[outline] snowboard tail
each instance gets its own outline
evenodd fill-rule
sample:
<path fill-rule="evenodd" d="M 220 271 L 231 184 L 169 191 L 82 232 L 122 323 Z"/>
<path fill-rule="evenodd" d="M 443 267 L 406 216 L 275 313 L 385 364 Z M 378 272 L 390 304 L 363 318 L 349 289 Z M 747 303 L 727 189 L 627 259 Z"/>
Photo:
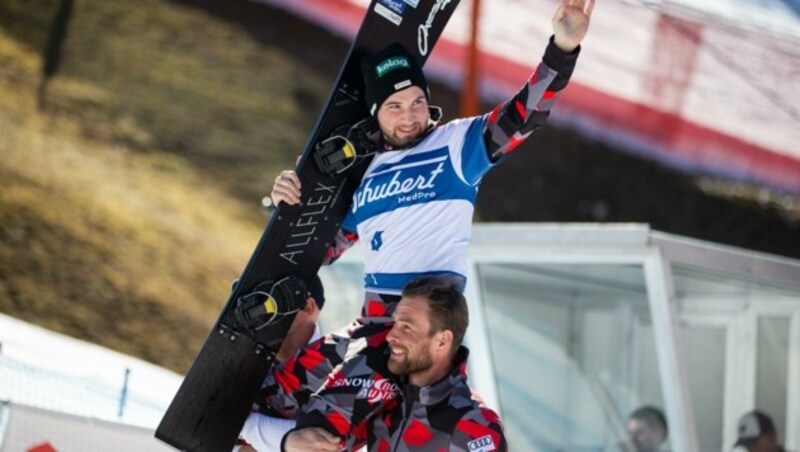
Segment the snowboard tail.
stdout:
<path fill-rule="evenodd" d="M 369 157 L 359 158 L 340 171 L 321 170 L 314 157 L 318 144 L 369 117 L 363 98 L 363 82 L 360 70 L 360 60 L 365 54 L 377 52 L 394 42 L 401 43 L 424 64 L 460 0 L 371 0 L 359 31 L 340 71 L 327 102 L 318 119 L 296 169 L 303 187 L 301 203 L 295 206 L 280 205 L 275 211 L 220 316 L 195 359 L 156 431 L 155 436 L 182 451 L 230 451 L 249 413 L 256 395 L 293 320 L 294 314 L 288 314 L 266 328 L 256 330 L 241 327 L 236 311 L 255 290 L 289 275 L 297 276 L 308 282 L 316 275 L 328 249 L 332 246 L 355 192 L 370 161 Z"/>
<path fill-rule="evenodd" d="M 182 450 L 195 451 L 230 451 L 239 432 L 243 426 L 253 400 L 253 396 L 258 390 L 271 363 L 263 346 L 251 338 L 223 326 L 209 335 L 191 369 L 187 374 L 178 393 L 165 414 L 156 432 L 157 438 Z"/>

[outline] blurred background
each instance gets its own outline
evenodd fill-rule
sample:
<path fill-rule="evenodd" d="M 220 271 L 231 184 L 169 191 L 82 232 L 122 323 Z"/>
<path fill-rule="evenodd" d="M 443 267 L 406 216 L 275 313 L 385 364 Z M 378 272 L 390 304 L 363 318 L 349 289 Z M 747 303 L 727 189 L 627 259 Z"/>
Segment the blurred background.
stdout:
<path fill-rule="evenodd" d="M 0 313 L 164 367 L 177 375 L 187 370 L 268 220 L 259 206 L 279 171 L 290 167 L 303 149 L 349 45 L 366 1 L 141 0 L 134 2 L 99 0 L 0 0 Z M 482 182 L 476 222 L 591 223 L 643 223 L 655 230 L 794 260 L 800 258 L 800 52 L 800 3 L 792 0 L 729 0 L 722 2 L 599 1 L 573 81 L 555 108 L 551 121 Z M 478 38 L 477 99 L 481 112 L 513 93 L 543 52 L 556 0 L 483 0 Z M 446 120 L 461 115 L 472 0 L 463 0 L 429 66 L 434 103 L 443 106 Z M 0 378 L 0 400 L 13 389 Z"/>

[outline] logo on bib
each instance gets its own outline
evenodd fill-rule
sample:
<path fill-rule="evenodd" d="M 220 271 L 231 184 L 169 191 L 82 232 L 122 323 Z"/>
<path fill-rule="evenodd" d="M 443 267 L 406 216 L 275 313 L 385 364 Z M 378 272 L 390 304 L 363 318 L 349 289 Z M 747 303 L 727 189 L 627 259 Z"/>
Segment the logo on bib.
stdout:
<path fill-rule="evenodd" d="M 389 172 L 392 176 L 388 181 L 386 177 L 380 178 L 381 182 L 373 184 L 375 177 L 368 177 L 365 183 L 360 187 L 355 196 L 352 210 L 355 214 L 358 209 L 374 202 L 396 197 L 397 202 L 402 203 L 410 202 L 421 199 L 429 199 L 435 197 L 435 182 L 438 176 L 444 172 L 444 158 L 438 158 L 431 161 L 422 162 L 406 166 L 407 168 Z M 436 165 L 433 169 L 430 165 Z"/>
<path fill-rule="evenodd" d="M 370 242 L 372 251 L 379 251 L 383 243 L 382 235 L 383 231 L 376 231 L 372 238 Z"/>

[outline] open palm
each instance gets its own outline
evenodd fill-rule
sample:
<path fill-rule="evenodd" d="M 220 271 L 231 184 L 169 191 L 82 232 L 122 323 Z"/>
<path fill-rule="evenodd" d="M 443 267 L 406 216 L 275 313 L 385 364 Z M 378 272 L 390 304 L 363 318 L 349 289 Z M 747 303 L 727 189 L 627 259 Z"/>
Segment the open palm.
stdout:
<path fill-rule="evenodd" d="M 593 8 L 596 0 L 562 0 L 562 1 L 552 20 L 554 35 L 554 42 L 563 51 L 570 52 L 574 50 L 581 42 L 587 33 Z"/>

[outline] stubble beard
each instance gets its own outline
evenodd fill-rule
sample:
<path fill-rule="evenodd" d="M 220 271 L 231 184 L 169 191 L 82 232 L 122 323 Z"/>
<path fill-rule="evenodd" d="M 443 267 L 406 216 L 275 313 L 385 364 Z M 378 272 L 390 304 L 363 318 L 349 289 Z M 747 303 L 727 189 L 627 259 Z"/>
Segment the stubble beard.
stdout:
<path fill-rule="evenodd" d="M 402 138 L 397 136 L 397 129 L 392 130 L 392 134 L 386 133 L 386 129 L 384 129 L 383 136 L 385 141 L 395 148 L 403 148 L 421 138 L 427 131 L 427 121 L 418 123 L 417 132 L 411 136 L 406 136 Z"/>
<path fill-rule="evenodd" d="M 404 353 L 404 357 L 400 360 L 395 360 L 390 357 L 390 358 L 387 364 L 390 371 L 396 375 L 413 375 L 411 374 L 422 372 L 432 367 L 432 359 L 430 355 L 424 353 L 419 356 L 411 356 L 408 349 L 403 349 Z"/>

